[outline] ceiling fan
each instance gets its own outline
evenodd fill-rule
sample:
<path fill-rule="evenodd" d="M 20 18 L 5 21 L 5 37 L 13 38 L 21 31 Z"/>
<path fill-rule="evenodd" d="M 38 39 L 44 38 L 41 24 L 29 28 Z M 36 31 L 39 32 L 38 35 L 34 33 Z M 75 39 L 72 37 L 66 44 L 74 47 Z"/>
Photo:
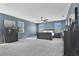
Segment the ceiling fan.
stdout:
<path fill-rule="evenodd" d="M 41 21 L 46 22 L 49 20 L 47 19 L 43 19 L 43 17 L 41 17 Z"/>

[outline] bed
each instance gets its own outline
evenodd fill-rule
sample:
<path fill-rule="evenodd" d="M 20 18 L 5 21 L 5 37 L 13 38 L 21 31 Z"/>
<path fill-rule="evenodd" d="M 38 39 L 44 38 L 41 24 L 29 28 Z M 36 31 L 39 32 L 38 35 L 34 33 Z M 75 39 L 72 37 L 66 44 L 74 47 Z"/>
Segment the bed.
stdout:
<path fill-rule="evenodd" d="M 45 30 L 41 31 L 37 33 L 37 38 L 40 39 L 52 40 L 52 39 L 54 36 L 54 32 L 51 30 Z"/>

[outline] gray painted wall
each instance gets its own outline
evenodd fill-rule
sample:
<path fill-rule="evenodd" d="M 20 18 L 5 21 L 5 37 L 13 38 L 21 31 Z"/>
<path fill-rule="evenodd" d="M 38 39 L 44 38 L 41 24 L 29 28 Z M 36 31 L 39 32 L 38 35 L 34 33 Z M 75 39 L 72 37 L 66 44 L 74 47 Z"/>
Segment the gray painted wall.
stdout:
<path fill-rule="evenodd" d="M 21 19 L 11 16 L 0 13 L 0 40 L 4 38 L 2 37 L 3 35 L 2 36 L 3 31 L 3 27 L 4 29 L 3 25 L 4 27 L 3 23 L 5 19 L 8 20 L 12 20 L 16 21 L 16 27 L 17 25 L 17 21 L 21 21 L 24 22 L 24 27 L 25 25 L 24 30 L 25 30 L 24 33 L 18 33 L 18 37 L 19 39 L 24 38 L 29 36 L 36 35 L 36 24 L 25 20 Z"/>
<path fill-rule="evenodd" d="M 61 23 L 61 30 L 64 29 L 65 25 L 65 20 L 61 20 L 63 21 L 57 21 L 44 23 L 37 24 L 38 32 L 39 30 L 48 29 L 55 29 L 55 23 Z"/>
<path fill-rule="evenodd" d="M 3 27 L 4 29 L 3 24 L 3 18 L 1 17 L 1 13 L 0 16 L 0 43 L 2 43 L 4 38 L 4 32 Z"/>

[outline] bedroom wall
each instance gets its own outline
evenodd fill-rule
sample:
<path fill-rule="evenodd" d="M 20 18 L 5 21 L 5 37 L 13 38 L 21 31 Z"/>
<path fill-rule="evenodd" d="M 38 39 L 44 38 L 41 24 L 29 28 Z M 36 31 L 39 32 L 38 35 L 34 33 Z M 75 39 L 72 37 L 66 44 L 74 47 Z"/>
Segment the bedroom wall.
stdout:
<path fill-rule="evenodd" d="M 38 32 L 39 30 L 48 29 L 55 29 L 55 23 L 61 23 L 61 29 L 64 29 L 65 25 L 65 20 L 61 20 L 63 21 L 56 21 L 52 22 L 44 23 L 37 24 Z"/>
<path fill-rule="evenodd" d="M 0 43 L 2 43 L 4 38 L 4 36 L 3 33 L 4 35 L 3 28 L 4 28 L 3 25 L 3 18 L 1 17 L 1 13 L 0 16 Z"/>
<path fill-rule="evenodd" d="M 14 20 L 16 23 L 16 27 L 17 25 L 17 21 L 21 21 L 24 22 L 24 33 L 18 33 L 18 37 L 19 39 L 24 38 L 30 36 L 36 35 L 36 24 L 22 19 L 17 18 L 13 16 L 8 15 L 0 13 L 0 32 L 4 31 L 3 30 L 3 20 L 6 20 L 4 19 L 9 20 Z M 0 39 L 2 35 L 1 33 L 0 37 Z"/>

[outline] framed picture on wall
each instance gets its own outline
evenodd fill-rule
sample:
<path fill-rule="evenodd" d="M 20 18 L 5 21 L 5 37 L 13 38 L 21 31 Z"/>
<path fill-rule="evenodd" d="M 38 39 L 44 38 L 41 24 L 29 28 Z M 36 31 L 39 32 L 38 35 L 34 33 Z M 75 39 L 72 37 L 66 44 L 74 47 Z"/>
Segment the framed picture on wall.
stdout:
<path fill-rule="evenodd" d="M 55 23 L 55 29 L 61 29 L 61 23 L 59 22 L 57 23 Z"/>
<path fill-rule="evenodd" d="M 19 33 L 24 33 L 24 22 L 20 21 L 17 21 L 17 25 L 18 29 L 17 29 Z"/>
<path fill-rule="evenodd" d="M 13 27 L 11 28 L 16 27 L 16 22 L 12 20 L 10 20 L 4 19 L 4 27 L 8 27 L 6 28 L 11 27 Z"/>
<path fill-rule="evenodd" d="M 61 24 L 62 23 L 58 22 L 54 24 L 55 28 L 55 32 L 59 33 L 60 31 L 61 33 Z"/>

